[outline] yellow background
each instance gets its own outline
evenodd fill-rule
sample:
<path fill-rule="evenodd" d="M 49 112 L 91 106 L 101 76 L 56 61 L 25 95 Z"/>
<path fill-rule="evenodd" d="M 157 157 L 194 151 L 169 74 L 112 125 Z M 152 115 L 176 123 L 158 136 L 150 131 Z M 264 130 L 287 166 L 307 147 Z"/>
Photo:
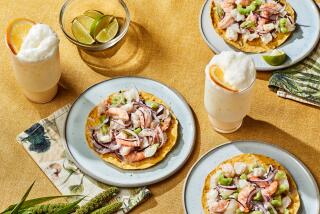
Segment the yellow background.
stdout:
<path fill-rule="evenodd" d="M 249 139 L 265 141 L 282 147 L 295 155 L 309 167 L 319 184 L 320 180 L 320 169 L 319 165 L 320 153 L 320 113 L 320 109 L 278 97 L 267 88 L 270 72 L 258 72 L 251 113 L 246 117 L 240 130 L 233 134 L 219 134 L 211 130 L 203 104 L 204 78 L 204 67 L 211 58 L 213 54 L 202 39 L 198 27 L 199 14 L 203 1 L 160 0 L 127 0 L 133 20 L 126 41 L 115 57 L 104 61 L 107 71 L 103 71 L 107 76 L 102 75 L 92 70 L 82 61 L 76 48 L 63 35 L 58 23 L 58 14 L 63 1 L 59 0 L 1 0 L 0 5 L 0 35 L 4 36 L 6 24 L 12 19 L 19 17 L 25 17 L 48 24 L 57 32 L 60 38 L 61 63 L 63 70 L 59 95 L 49 104 L 34 104 L 28 101 L 20 91 L 13 74 L 8 51 L 2 38 L 0 45 L 0 120 L 1 124 L 0 133 L 0 210 L 13 203 L 18 201 L 29 185 L 36 179 L 36 184 L 30 197 L 53 195 L 59 194 L 56 189 L 22 148 L 15 140 L 16 135 L 38 120 L 47 116 L 59 108 L 72 101 L 84 90 L 93 84 L 116 75 L 134 75 L 152 78 L 163 82 L 180 92 L 191 106 L 196 117 L 197 129 L 198 134 L 194 151 L 187 163 L 177 174 L 158 184 L 150 186 L 154 196 L 136 209 L 133 213 L 182 213 L 182 190 L 185 177 L 192 164 L 205 152 L 222 143 L 232 140 Z"/>

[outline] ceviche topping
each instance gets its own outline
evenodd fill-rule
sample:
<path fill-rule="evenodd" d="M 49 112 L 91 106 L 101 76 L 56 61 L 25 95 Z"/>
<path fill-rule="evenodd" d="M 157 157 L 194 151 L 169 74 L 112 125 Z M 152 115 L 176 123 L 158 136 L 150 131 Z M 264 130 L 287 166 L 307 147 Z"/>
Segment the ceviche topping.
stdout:
<path fill-rule="evenodd" d="M 217 172 L 212 175 L 210 182 L 210 189 L 206 196 L 209 212 L 213 214 L 215 213 L 240 214 L 244 213 L 257 214 L 276 214 L 278 213 L 289 214 L 289 208 L 292 203 L 290 196 L 290 185 L 285 171 L 277 169 L 273 165 L 269 165 L 268 167 L 256 164 L 252 164 L 250 165 L 243 162 L 236 162 L 232 164 L 230 163 L 222 164 Z"/>
<path fill-rule="evenodd" d="M 103 154 L 112 153 L 116 154 L 119 159 L 129 162 L 137 162 L 154 156 L 158 150 L 166 144 L 167 140 L 166 132 L 169 128 L 171 123 L 172 117 L 171 113 L 167 107 L 151 99 L 149 100 L 144 100 L 136 89 L 134 88 L 125 91 L 121 91 L 112 95 L 98 106 L 99 121 L 99 125 L 91 128 L 92 139 L 92 143 L 98 153 Z"/>
<path fill-rule="evenodd" d="M 219 18 L 218 28 L 226 30 L 226 36 L 228 40 L 236 41 L 241 38 L 244 42 L 260 39 L 264 44 L 268 44 L 275 38 L 277 38 L 278 33 L 282 33 L 286 34 L 295 30 L 295 22 L 294 17 L 286 11 L 286 5 L 284 5 L 278 1 L 274 0 L 214 0 L 216 12 Z"/>

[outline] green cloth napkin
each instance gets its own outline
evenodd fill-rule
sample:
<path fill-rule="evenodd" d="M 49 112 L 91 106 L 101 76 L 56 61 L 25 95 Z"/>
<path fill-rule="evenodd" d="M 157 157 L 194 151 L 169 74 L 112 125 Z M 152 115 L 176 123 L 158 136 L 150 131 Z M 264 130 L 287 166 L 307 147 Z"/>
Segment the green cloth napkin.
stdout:
<path fill-rule="evenodd" d="M 84 203 L 110 186 L 99 182 L 80 171 L 70 158 L 69 154 L 65 149 L 65 140 L 63 137 L 64 124 L 71 105 L 67 105 L 46 118 L 39 121 L 17 136 L 17 140 L 24 148 L 56 187 L 63 195 L 72 194 L 79 194 L 88 196 L 81 202 Z M 150 197 L 151 193 L 146 187 L 129 189 L 121 188 L 121 192 L 117 195 L 117 199 L 123 201 L 123 210 L 119 211 L 118 214 L 126 213 Z"/>
<path fill-rule="evenodd" d="M 276 91 L 278 96 L 294 100 L 300 102 L 306 103 L 320 107 L 320 42 L 313 52 L 305 59 L 301 62 L 286 69 L 277 71 L 274 72 L 269 80 L 269 86 L 272 90 Z"/>

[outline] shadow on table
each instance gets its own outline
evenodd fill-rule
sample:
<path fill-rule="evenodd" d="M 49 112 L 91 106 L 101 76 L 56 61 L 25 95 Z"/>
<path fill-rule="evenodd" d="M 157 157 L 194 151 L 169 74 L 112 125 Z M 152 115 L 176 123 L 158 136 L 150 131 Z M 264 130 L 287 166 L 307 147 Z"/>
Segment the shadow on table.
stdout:
<path fill-rule="evenodd" d="M 272 71 L 257 71 L 256 78 L 261 80 L 268 81 L 269 81 L 270 78 L 272 74 Z"/>
<path fill-rule="evenodd" d="M 196 129 L 196 136 L 193 151 L 190 156 L 189 158 L 182 168 L 171 177 L 161 182 L 151 186 L 151 190 L 155 195 L 159 196 L 169 191 L 173 188 L 177 186 L 180 182 L 186 178 L 187 174 L 189 171 L 194 162 L 199 158 L 200 152 L 201 139 L 199 122 L 194 111 L 192 110 L 195 121 Z M 176 193 L 179 194 L 183 194 L 181 193 Z"/>
<path fill-rule="evenodd" d="M 78 51 L 81 58 L 90 68 L 99 73 L 105 76 L 111 77 L 115 76 L 132 75 L 139 73 L 150 61 L 151 51 L 155 51 L 158 49 L 154 47 L 151 36 L 145 28 L 137 23 L 131 22 L 127 33 L 125 37 L 119 42 L 114 46 L 106 50 L 102 51 L 90 51 L 78 48 Z"/>
<path fill-rule="evenodd" d="M 47 103 L 43 104 L 32 103 L 34 107 L 35 108 L 36 108 L 41 118 L 44 118 L 48 116 L 53 113 L 53 111 L 57 110 L 65 105 L 74 101 L 74 97 L 77 95 L 75 91 L 71 88 L 68 86 L 71 84 L 68 84 L 62 74 L 60 81 L 59 80 L 59 85 L 58 92 L 55 98 L 51 101 Z M 57 105 L 54 106 L 57 106 L 56 109 L 52 110 L 53 109 L 48 106 L 51 106 L 53 102 Z"/>
<path fill-rule="evenodd" d="M 230 140 L 239 140 L 246 139 L 262 141 L 279 146 L 284 149 L 287 150 L 296 156 L 308 166 L 313 165 L 316 157 L 320 157 L 320 152 L 296 138 L 287 133 L 275 126 L 267 122 L 259 120 L 254 119 L 248 116 L 244 120 L 242 126 L 239 130 L 234 133 L 230 134 L 221 134 Z M 320 183 L 320 179 L 315 177 L 319 186 Z M 316 169 L 309 168 L 311 172 L 315 172 Z M 297 127 L 297 131 L 299 131 L 299 127 Z M 285 140 L 278 140 L 283 139 Z"/>

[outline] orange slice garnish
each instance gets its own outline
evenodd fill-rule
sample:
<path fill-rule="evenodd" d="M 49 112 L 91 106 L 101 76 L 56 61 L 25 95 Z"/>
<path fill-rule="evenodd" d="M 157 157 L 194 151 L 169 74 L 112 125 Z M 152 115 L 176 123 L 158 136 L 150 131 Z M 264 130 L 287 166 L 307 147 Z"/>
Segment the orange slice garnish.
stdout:
<path fill-rule="evenodd" d="M 16 55 L 19 51 L 23 42 L 24 39 L 28 33 L 31 28 L 31 27 L 36 23 L 31 20 L 24 18 L 19 18 L 10 22 L 7 28 L 6 35 L 6 41 L 8 45 L 12 52 Z"/>
<path fill-rule="evenodd" d="M 210 78 L 218 85 L 230 91 L 234 92 L 238 92 L 239 90 L 236 89 L 229 84 L 224 81 L 224 74 L 222 70 L 217 66 L 215 65 L 211 65 L 209 69 Z"/>

